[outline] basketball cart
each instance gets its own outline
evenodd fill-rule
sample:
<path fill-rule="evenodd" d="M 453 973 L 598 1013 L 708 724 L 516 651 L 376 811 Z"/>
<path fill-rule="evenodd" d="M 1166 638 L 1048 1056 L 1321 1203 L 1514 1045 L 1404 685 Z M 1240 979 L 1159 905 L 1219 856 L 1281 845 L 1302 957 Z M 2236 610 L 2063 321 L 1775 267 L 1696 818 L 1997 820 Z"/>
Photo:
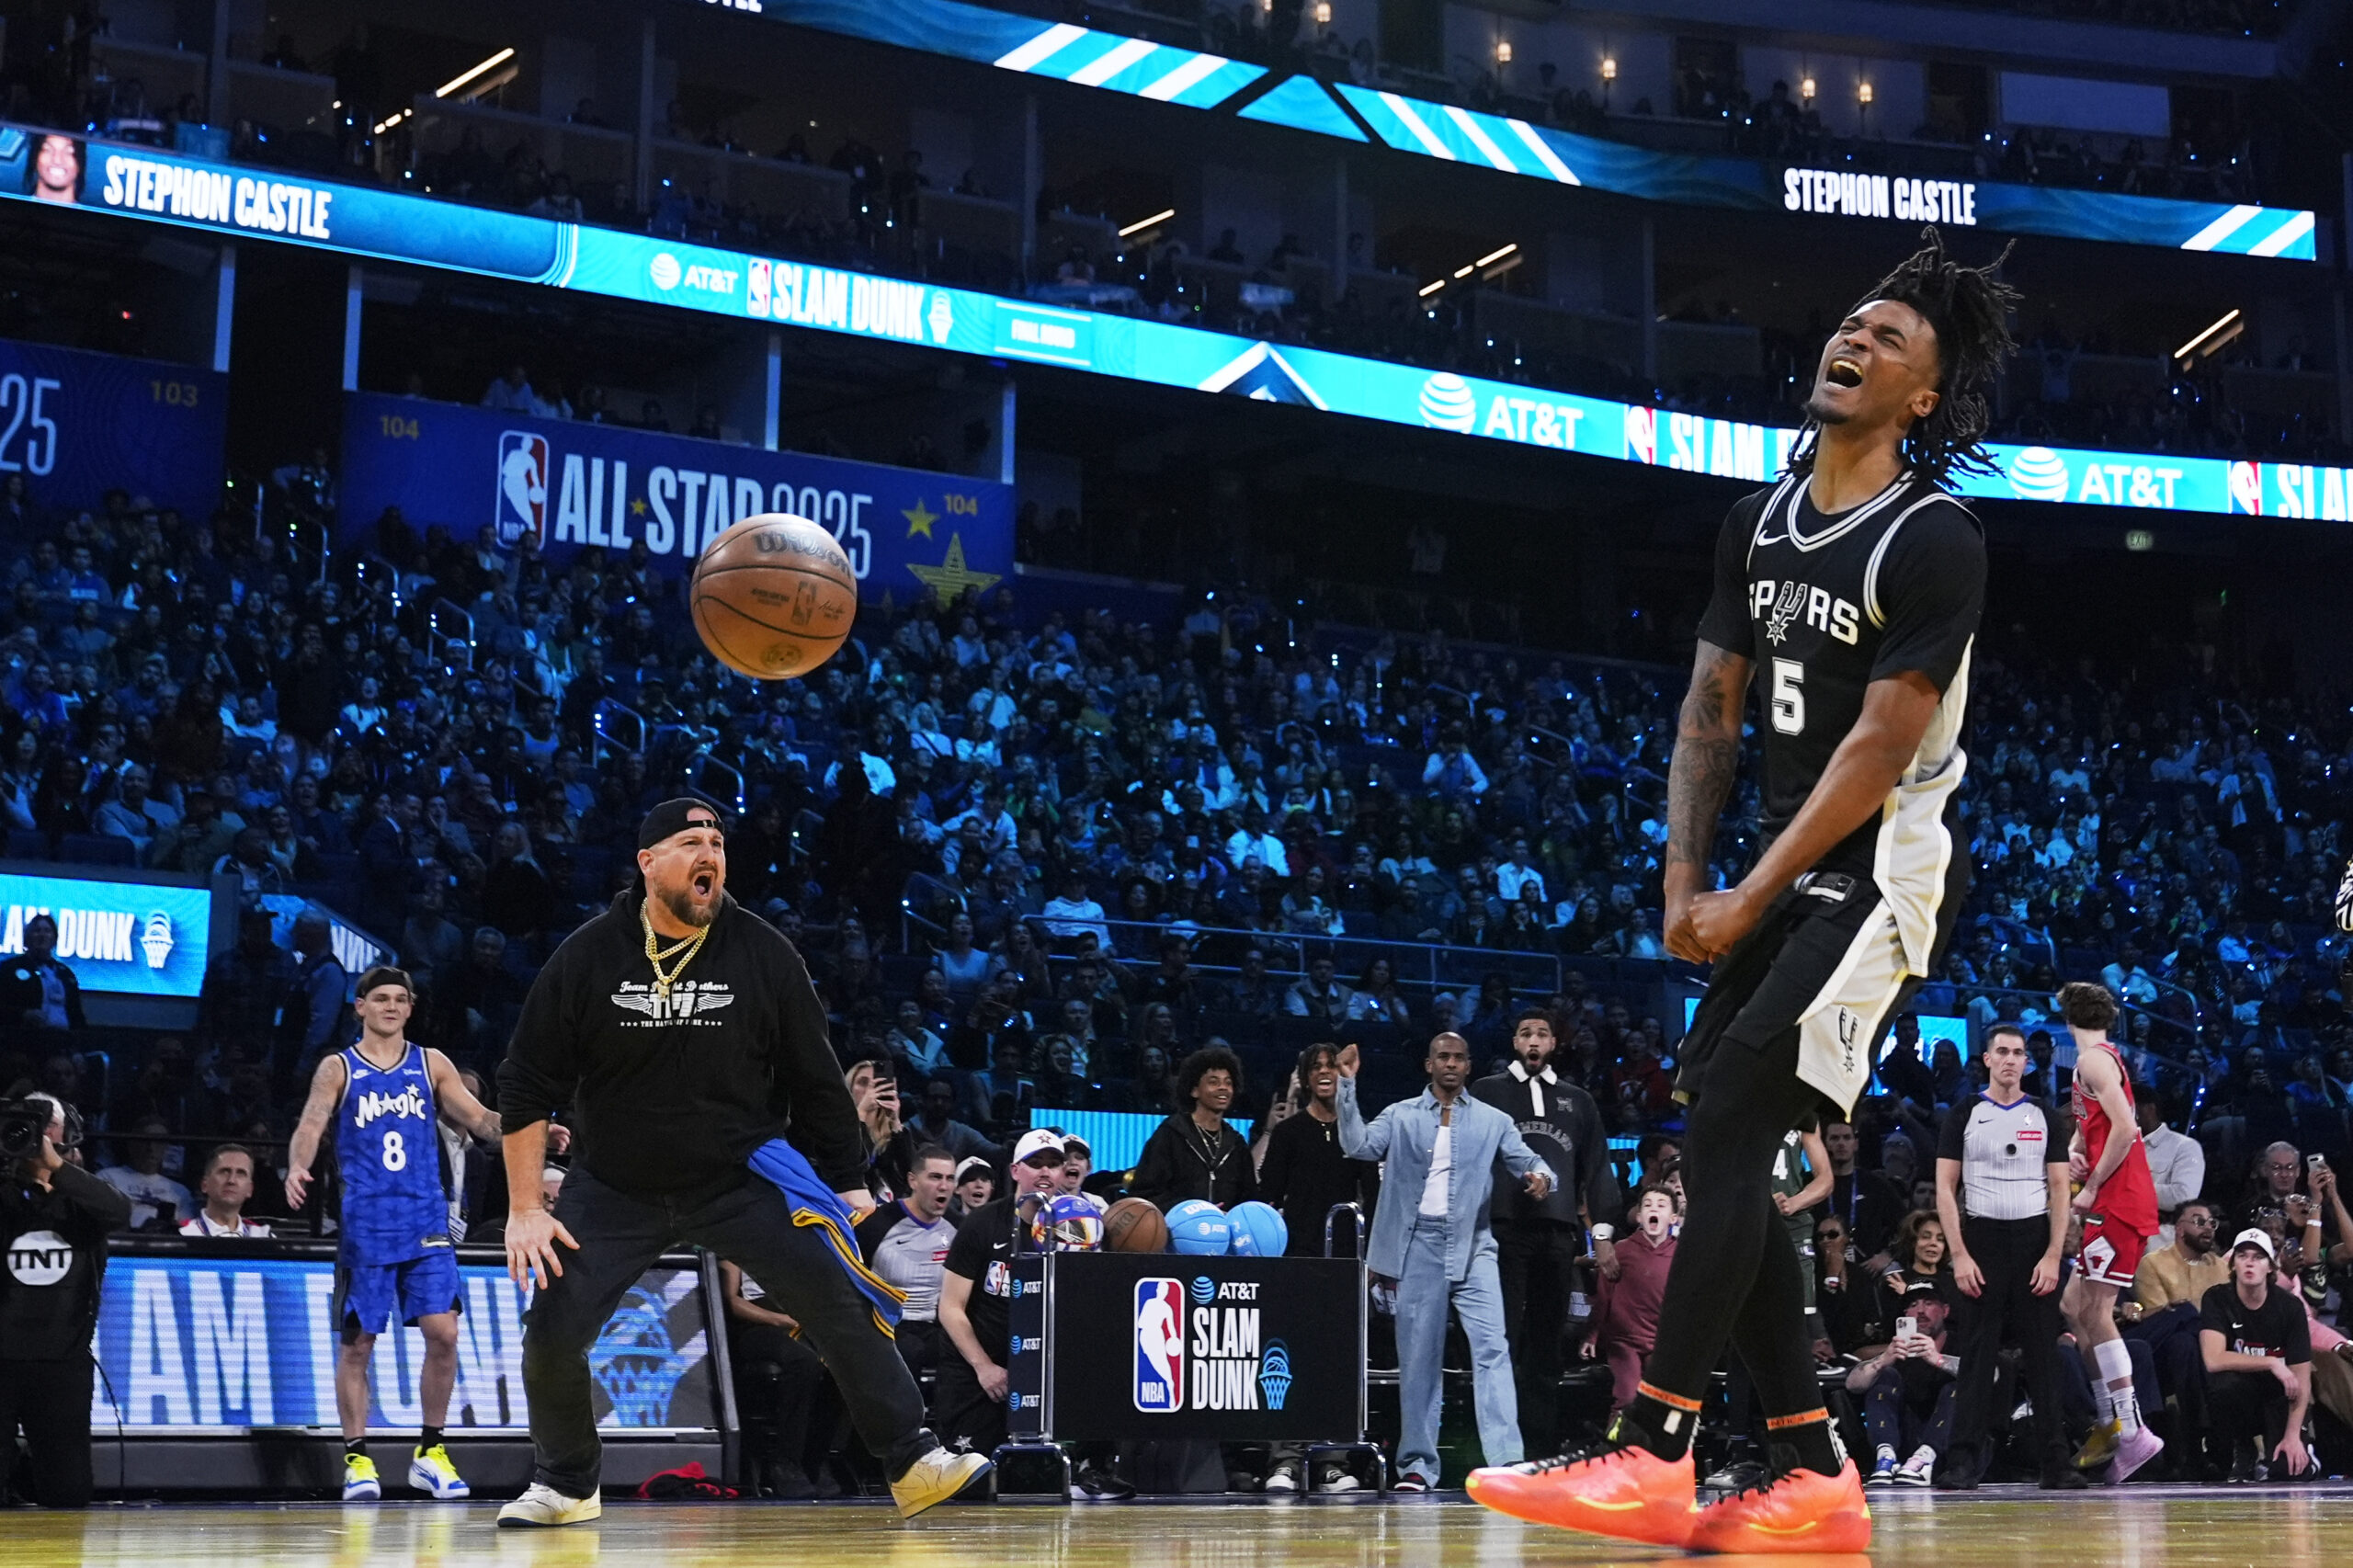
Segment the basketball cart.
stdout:
<path fill-rule="evenodd" d="M 1324 1256 L 1306 1257 L 1077 1252 L 1022 1253 L 1010 1261 L 1008 1442 L 996 1452 L 1001 1473 L 1009 1460 L 1061 1477 L 1059 1494 L 1000 1492 L 1002 1499 L 1068 1500 L 1069 1464 L 1061 1444 L 1072 1442 L 1237 1442 L 1305 1445 L 1309 1477 L 1321 1463 L 1343 1462 L 1381 1490 L 1387 1478 L 1377 1448 L 1366 1439 L 1369 1280 L 1362 1254 L 1363 1215 L 1347 1203 L 1326 1217 Z M 1333 1256 L 1336 1224 L 1345 1215 L 1353 1221 L 1354 1256 Z"/>

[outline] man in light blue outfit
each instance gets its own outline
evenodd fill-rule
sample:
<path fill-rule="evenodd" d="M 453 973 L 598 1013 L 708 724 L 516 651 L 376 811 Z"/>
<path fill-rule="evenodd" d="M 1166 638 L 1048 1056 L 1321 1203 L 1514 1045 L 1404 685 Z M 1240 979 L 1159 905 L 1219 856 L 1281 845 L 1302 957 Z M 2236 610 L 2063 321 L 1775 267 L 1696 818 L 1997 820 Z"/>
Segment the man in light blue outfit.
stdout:
<path fill-rule="evenodd" d="M 1485 1465 L 1509 1465 L 1523 1458 L 1489 1205 L 1498 1158 L 1540 1200 L 1556 1182 L 1553 1171 L 1528 1147 L 1508 1116 L 1464 1093 L 1472 1063 L 1468 1044 L 1459 1034 L 1440 1033 L 1432 1040 L 1425 1065 L 1432 1086 L 1419 1097 L 1388 1106 L 1368 1126 L 1357 1101 L 1358 1051 L 1350 1044 L 1339 1056 L 1338 1140 L 1345 1156 L 1386 1162 L 1381 1201 L 1374 1216 L 1368 1262 L 1371 1274 L 1395 1280 L 1402 1416 L 1398 1490 L 1428 1491 L 1439 1478 L 1437 1441 L 1442 1389 L 1442 1359 L 1449 1303 L 1460 1316 L 1472 1356 L 1475 1408 Z"/>

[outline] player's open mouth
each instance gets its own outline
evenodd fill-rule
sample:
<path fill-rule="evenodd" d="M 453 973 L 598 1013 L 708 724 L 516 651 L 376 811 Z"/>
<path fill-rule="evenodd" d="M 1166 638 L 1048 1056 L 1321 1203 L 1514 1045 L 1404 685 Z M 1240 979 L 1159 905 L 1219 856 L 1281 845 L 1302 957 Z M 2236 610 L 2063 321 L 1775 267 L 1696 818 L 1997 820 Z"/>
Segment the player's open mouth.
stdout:
<path fill-rule="evenodd" d="M 1833 385 L 1849 388 L 1859 386 L 1863 378 L 1859 366 L 1852 359 L 1841 358 L 1833 360 L 1826 370 L 1824 379 Z"/>
<path fill-rule="evenodd" d="M 712 892 L 714 879 L 710 871 L 699 871 L 693 877 L 692 883 L 696 896 L 699 898 L 709 898 Z"/>

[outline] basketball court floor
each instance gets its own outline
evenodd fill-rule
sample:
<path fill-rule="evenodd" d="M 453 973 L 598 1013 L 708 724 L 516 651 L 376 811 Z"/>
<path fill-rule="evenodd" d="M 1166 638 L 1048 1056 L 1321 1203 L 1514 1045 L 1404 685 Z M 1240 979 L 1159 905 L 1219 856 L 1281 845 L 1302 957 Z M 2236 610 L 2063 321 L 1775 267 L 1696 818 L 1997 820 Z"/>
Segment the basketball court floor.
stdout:
<path fill-rule="evenodd" d="M 469 1563 L 541 1568 L 701 1568 L 705 1565 L 810 1568 L 1557 1568 L 1661 1560 L 1665 1555 L 1524 1525 L 1459 1500 L 1422 1499 L 942 1507 L 907 1526 L 881 1505 L 612 1504 L 600 1524 L 551 1532 L 496 1531 L 494 1505 L 101 1506 L 84 1515 L 0 1514 L 0 1568 L 153 1568 L 186 1564 L 242 1568 L 459 1568 Z M 1972 1568 L 2317 1568 L 2353 1563 L 2353 1489 L 2133 1489 L 2123 1494 L 2049 1495 L 1999 1487 L 1967 1495 L 1909 1494 L 1873 1499 L 1877 1543 L 1869 1557 L 1714 1559 L 1743 1563 L 1892 1568 L 1949 1563 Z"/>

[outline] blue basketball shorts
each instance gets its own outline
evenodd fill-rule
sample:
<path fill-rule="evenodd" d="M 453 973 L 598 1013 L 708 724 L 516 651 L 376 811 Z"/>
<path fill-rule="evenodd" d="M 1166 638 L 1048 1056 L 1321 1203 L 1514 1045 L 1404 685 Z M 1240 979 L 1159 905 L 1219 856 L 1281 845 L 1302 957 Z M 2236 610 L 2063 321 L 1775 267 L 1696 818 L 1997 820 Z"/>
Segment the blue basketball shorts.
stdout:
<path fill-rule="evenodd" d="M 422 1316 L 462 1311 L 463 1296 L 459 1268 L 451 1249 L 433 1248 L 414 1258 L 384 1264 L 340 1260 L 336 1267 L 334 1313 L 341 1340 L 347 1344 L 361 1336 L 382 1333 L 388 1319 L 413 1327 Z"/>

